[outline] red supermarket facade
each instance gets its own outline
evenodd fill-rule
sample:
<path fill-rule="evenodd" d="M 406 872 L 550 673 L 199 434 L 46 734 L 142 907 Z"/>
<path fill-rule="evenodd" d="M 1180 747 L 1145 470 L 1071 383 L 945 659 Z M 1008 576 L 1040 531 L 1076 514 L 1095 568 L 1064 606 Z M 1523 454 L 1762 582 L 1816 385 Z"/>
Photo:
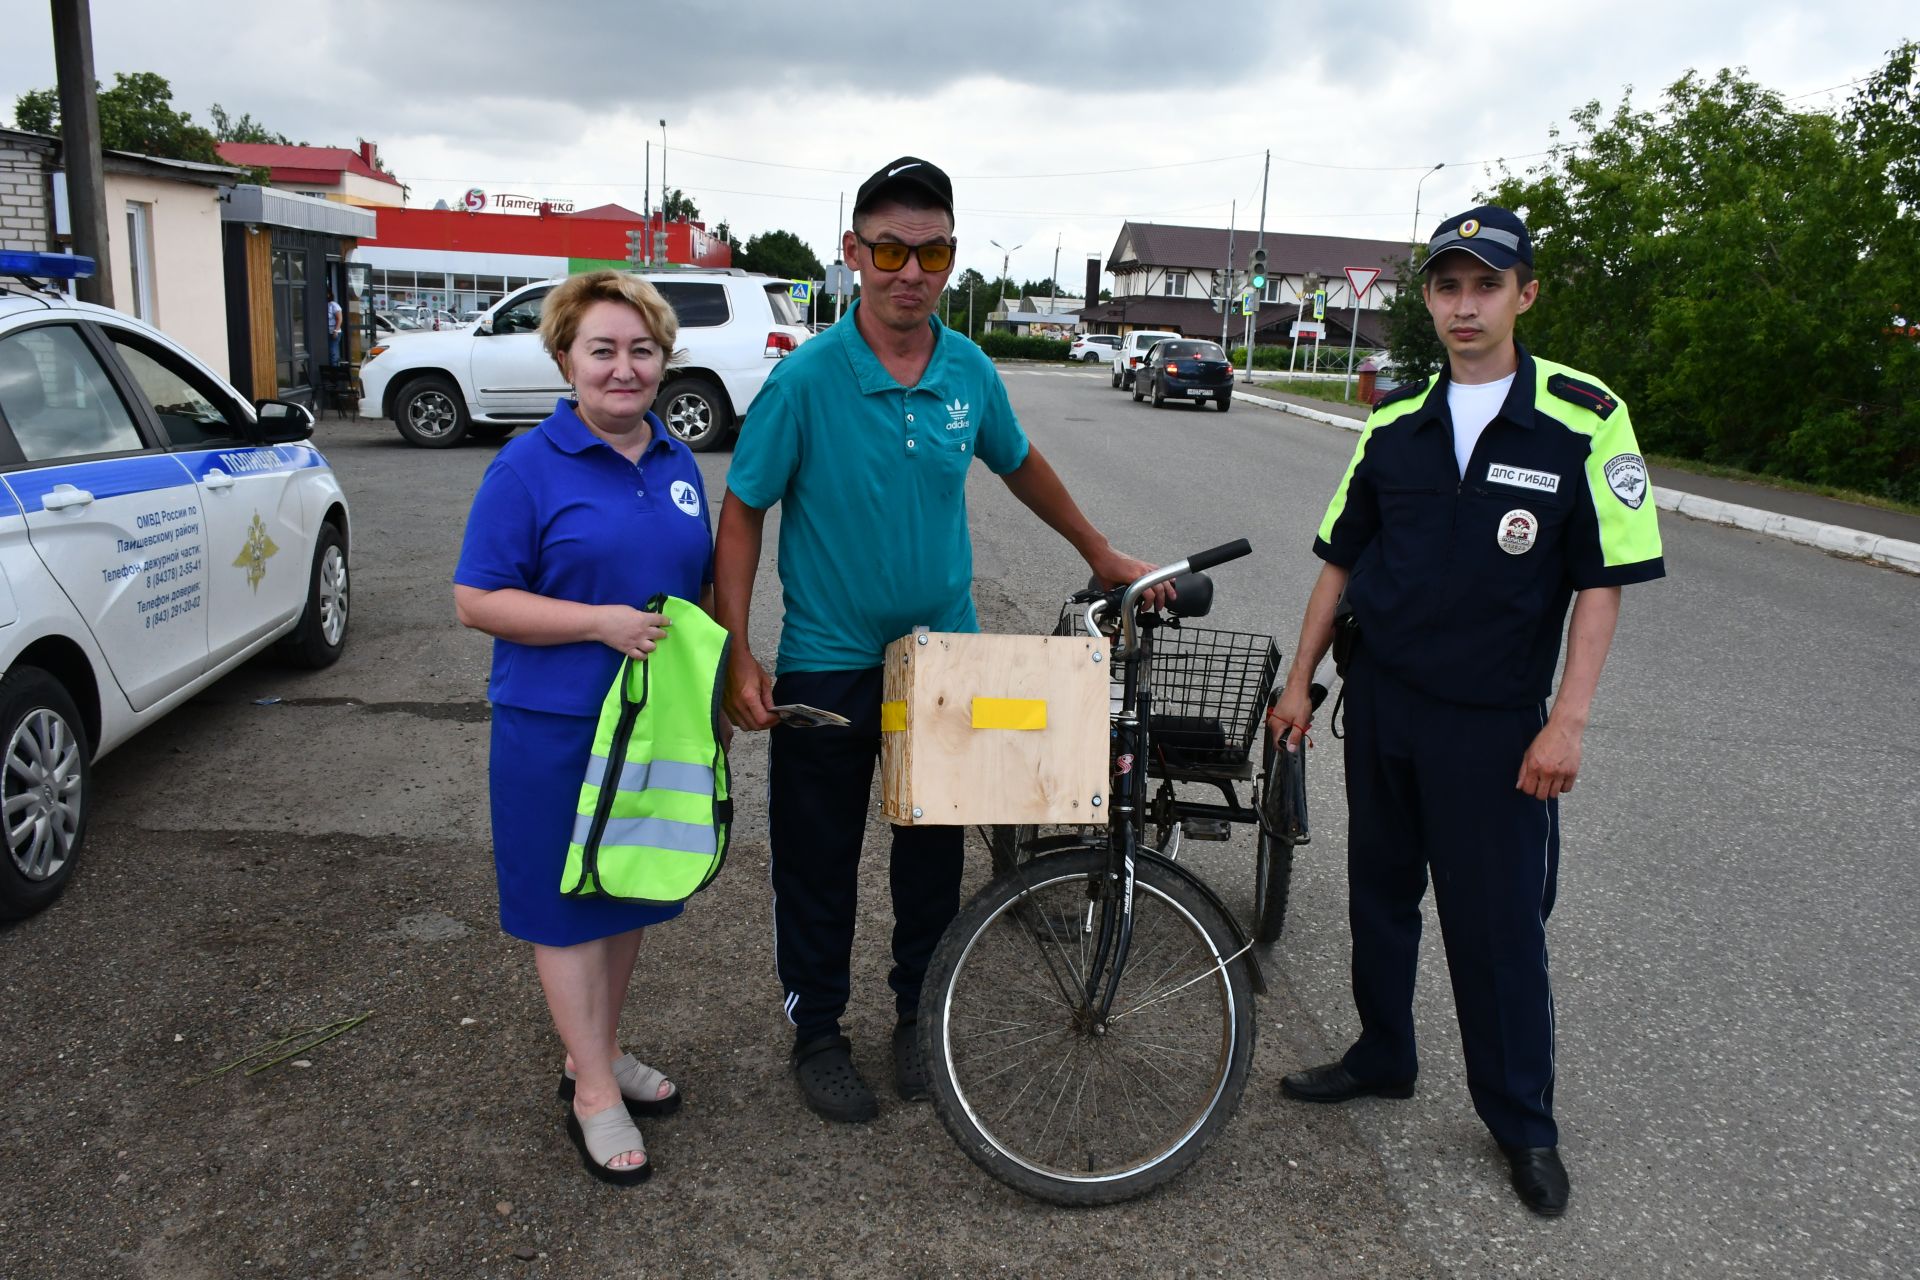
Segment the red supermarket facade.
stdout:
<path fill-rule="evenodd" d="M 643 214 L 614 204 L 561 214 L 542 204 L 534 215 L 460 210 L 377 207 L 377 236 L 360 242 L 352 260 L 367 263 L 376 308 L 408 303 L 445 308 L 456 313 L 484 308 L 523 283 L 604 267 L 626 266 L 629 232 L 641 232 L 648 224 Z M 665 222 L 656 212 L 651 226 L 665 231 L 667 263 L 709 267 L 732 266 L 731 248 L 699 222 Z"/>

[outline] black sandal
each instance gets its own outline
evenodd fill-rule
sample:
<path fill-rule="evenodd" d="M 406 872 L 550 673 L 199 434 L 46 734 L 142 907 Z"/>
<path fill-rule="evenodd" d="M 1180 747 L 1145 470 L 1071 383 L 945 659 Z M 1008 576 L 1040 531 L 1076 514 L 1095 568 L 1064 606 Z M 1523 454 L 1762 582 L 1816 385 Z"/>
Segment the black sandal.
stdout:
<path fill-rule="evenodd" d="M 926 1060 L 917 1024 L 917 1017 L 910 1017 L 899 1022 L 892 1035 L 896 1092 L 902 1100 L 910 1102 L 924 1101 L 930 1097 Z"/>
<path fill-rule="evenodd" d="M 877 1099 L 852 1064 L 850 1053 L 851 1043 L 845 1036 L 836 1033 L 797 1045 L 793 1052 L 793 1066 L 807 1106 L 816 1114 L 828 1120 L 841 1123 L 865 1123 L 878 1116 Z"/>

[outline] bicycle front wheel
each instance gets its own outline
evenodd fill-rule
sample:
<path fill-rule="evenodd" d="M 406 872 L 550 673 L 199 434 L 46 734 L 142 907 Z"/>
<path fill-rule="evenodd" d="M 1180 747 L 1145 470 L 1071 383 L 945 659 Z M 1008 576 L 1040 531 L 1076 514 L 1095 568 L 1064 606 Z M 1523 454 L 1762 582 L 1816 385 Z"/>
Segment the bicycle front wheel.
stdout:
<path fill-rule="evenodd" d="M 1231 1117 L 1244 1090 L 1255 1040 L 1254 1002 L 1245 964 L 1225 962 L 1235 953 L 1233 928 L 1214 904 L 1176 871 L 1143 857 L 1136 865 L 1131 944 L 1108 1015 L 1101 1020 L 1087 1002 L 1088 971 L 1097 963 L 1103 907 L 1124 890 L 1102 850 L 1086 849 L 1041 857 L 990 883 L 962 910 L 937 947 L 926 976 L 920 1022 L 935 1111 L 966 1154 L 995 1178 L 1035 1198 L 1066 1205 L 1096 1205 L 1129 1199 L 1161 1186 L 1193 1163 Z"/>

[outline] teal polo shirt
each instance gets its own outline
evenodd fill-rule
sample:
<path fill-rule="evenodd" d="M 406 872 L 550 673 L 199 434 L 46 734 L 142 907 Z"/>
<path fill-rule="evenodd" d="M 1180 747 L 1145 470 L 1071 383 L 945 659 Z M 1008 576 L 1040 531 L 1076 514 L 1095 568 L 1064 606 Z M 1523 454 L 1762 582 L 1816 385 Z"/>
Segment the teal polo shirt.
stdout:
<path fill-rule="evenodd" d="M 859 334 L 856 305 L 840 321 L 784 358 L 757 396 L 742 426 L 726 485 L 740 501 L 759 510 L 782 504 L 777 560 L 785 609 L 777 672 L 855 670 L 881 666 L 886 644 L 922 625 L 948 633 L 979 630 L 971 595 L 972 555 L 965 496 L 967 472 L 976 456 L 995 474 L 1006 475 L 1025 463 L 1029 446 L 995 367 L 974 343 L 931 318 L 936 347 L 919 382 L 910 388 L 897 384 Z"/>

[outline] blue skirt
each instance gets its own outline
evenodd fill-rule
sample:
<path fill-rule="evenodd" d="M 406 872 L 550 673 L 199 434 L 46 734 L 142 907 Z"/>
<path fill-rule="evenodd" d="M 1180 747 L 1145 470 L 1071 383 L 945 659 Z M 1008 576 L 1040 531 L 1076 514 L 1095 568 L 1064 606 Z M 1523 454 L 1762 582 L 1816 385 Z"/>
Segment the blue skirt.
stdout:
<path fill-rule="evenodd" d="M 559 890 L 584 775 L 590 755 L 598 718 L 535 711 L 495 703 L 491 711 L 490 799 L 501 926 L 506 933 L 529 942 L 551 946 L 568 946 L 623 933 L 679 916 L 684 904 L 653 905 L 563 896 Z"/>

